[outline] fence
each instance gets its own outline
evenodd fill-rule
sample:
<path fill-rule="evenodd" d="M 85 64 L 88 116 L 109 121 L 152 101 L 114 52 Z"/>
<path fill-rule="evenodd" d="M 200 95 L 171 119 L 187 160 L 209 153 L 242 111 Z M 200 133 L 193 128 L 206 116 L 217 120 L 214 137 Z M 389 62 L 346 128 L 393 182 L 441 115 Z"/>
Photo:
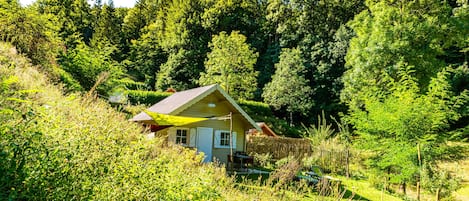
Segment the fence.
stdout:
<path fill-rule="evenodd" d="M 313 165 L 318 165 L 323 168 L 326 172 L 339 173 L 345 173 L 345 171 L 347 164 L 347 154 L 348 154 L 344 146 L 331 146 L 325 147 L 320 145 L 320 146 L 313 148 L 313 153 L 310 157 L 315 161 L 310 162 L 315 164 Z"/>
<path fill-rule="evenodd" d="M 295 157 L 300 159 L 304 157 L 312 154 L 312 149 L 309 141 L 305 139 L 297 138 L 276 137 L 276 138 L 271 137 L 257 136 L 249 136 L 246 147 L 248 153 L 266 154 L 269 153 L 272 155 L 272 159 L 276 160 L 291 156 Z"/>
<path fill-rule="evenodd" d="M 333 140 L 322 143 L 316 147 L 312 147 L 310 141 L 306 139 L 296 138 L 277 137 L 277 138 L 261 136 L 249 136 L 247 141 L 246 148 L 247 154 L 270 154 L 273 160 L 278 160 L 290 156 L 292 156 L 298 159 L 307 159 L 304 165 L 317 165 L 323 168 L 326 172 L 339 173 L 344 173 L 347 165 L 347 155 L 351 157 L 344 146 Z"/>

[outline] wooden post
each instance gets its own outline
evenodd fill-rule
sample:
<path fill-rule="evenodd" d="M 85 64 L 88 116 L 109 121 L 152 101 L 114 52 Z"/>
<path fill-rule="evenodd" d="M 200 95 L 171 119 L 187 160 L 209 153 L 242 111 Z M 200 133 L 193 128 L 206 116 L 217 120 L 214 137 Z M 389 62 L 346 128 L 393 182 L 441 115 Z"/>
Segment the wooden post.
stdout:
<path fill-rule="evenodd" d="M 229 113 L 230 125 L 230 135 L 229 133 L 230 141 L 230 154 L 232 158 L 233 156 L 233 139 L 232 141 L 233 135 L 232 137 L 233 123 L 232 112 Z"/>

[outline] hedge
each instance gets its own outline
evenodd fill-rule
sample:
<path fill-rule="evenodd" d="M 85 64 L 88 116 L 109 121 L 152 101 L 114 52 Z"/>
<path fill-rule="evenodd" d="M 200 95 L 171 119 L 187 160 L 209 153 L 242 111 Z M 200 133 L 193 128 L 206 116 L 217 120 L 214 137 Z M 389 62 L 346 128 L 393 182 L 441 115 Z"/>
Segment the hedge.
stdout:
<path fill-rule="evenodd" d="M 146 84 L 142 82 L 137 82 L 132 80 L 128 78 L 123 78 L 125 79 L 116 80 L 116 82 L 117 84 L 125 86 L 127 89 L 132 90 L 142 90 L 147 88 Z"/>
<path fill-rule="evenodd" d="M 248 100 L 243 100 L 241 99 L 237 101 L 241 108 L 247 113 L 251 116 L 273 116 L 273 114 L 268 104 L 261 102 L 252 101 Z"/>
<path fill-rule="evenodd" d="M 133 105 L 141 104 L 150 105 L 154 104 L 158 102 L 171 95 L 173 93 L 165 92 L 148 91 L 138 90 L 128 90 L 125 92 L 128 97 L 129 102 Z"/>

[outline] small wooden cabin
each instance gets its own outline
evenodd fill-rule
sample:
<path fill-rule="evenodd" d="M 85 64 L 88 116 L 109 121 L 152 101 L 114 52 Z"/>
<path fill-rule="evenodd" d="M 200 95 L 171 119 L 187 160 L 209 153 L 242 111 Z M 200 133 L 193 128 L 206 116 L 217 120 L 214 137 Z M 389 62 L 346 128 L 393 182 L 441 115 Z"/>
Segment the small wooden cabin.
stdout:
<path fill-rule="evenodd" d="M 139 122 L 149 125 L 153 125 L 157 127 L 156 136 L 167 136 L 168 142 L 183 145 L 181 146 L 196 148 L 198 152 L 203 152 L 205 156 L 204 162 L 210 162 L 215 159 L 223 163 L 227 163 L 230 152 L 230 123 L 229 114 L 232 113 L 232 136 L 233 152 L 246 152 L 246 135 L 251 128 L 261 130 L 259 126 L 242 109 L 219 85 L 211 85 L 183 91 L 177 92 L 159 102 L 147 109 L 149 111 L 162 114 L 191 117 L 197 117 L 208 118 L 208 120 L 194 123 L 182 126 L 158 127 L 157 123 L 146 113 L 142 112 L 132 118 L 131 121 Z"/>

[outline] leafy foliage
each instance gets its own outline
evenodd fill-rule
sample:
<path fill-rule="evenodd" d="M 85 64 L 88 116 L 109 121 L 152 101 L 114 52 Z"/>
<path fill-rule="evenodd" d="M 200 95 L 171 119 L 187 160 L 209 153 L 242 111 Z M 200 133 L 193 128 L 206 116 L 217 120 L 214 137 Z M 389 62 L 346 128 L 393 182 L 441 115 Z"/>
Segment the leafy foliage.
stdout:
<path fill-rule="evenodd" d="M 444 142 L 446 138 L 440 133 L 448 127 L 450 121 L 456 120 L 460 117 L 456 110 L 463 105 L 459 96 L 452 96 L 447 78 L 448 72 L 442 71 L 430 82 L 428 92 L 421 95 L 416 79 L 411 76 L 413 70 L 409 67 L 398 72 L 400 79 L 395 81 L 387 75 L 383 75 L 389 88 L 389 93 L 380 92 L 377 87 L 367 92 L 363 108 L 351 107 L 351 116 L 348 118 L 362 138 L 362 144 L 364 148 L 373 150 L 374 154 L 369 159 L 367 165 L 389 175 L 391 183 L 401 183 L 412 182 L 419 173 L 419 166 L 417 146 L 433 146 Z M 426 157 L 424 162 L 433 163 L 435 157 L 444 153 L 439 153 L 434 149 L 427 149 L 422 154 Z"/>
<path fill-rule="evenodd" d="M 251 101 L 240 99 L 237 102 L 245 112 L 249 114 L 250 116 L 263 117 L 271 116 L 273 115 L 272 111 L 269 106 L 269 105 L 262 102 Z"/>
<path fill-rule="evenodd" d="M 182 90 L 192 88 L 193 84 L 196 80 L 192 80 L 189 82 L 180 80 L 187 80 L 183 78 L 189 79 L 195 76 L 188 76 L 195 73 L 188 68 L 184 68 L 188 65 L 192 65 L 188 59 L 188 55 L 192 53 L 183 49 L 179 49 L 176 53 L 170 54 L 166 63 L 162 64 L 158 73 L 157 74 L 157 79 L 156 83 L 155 88 L 159 90 L 165 90 L 169 88 L 174 88 L 178 90 Z"/>
<path fill-rule="evenodd" d="M 394 79 L 399 79 L 398 73 L 403 66 L 413 66 L 415 72 L 414 76 L 420 89 L 424 91 L 433 77 L 446 66 L 441 57 L 449 46 L 458 43 L 457 34 L 448 34 L 457 28 L 452 25 L 451 21 L 453 17 L 448 3 L 439 1 L 411 2 L 402 1 L 398 2 L 386 1 L 370 2 L 366 4 L 370 9 L 359 14 L 349 24 L 358 35 L 350 41 L 350 47 L 346 57 L 348 69 L 344 76 L 344 88 L 342 95 L 345 102 L 352 104 L 360 104 L 359 92 L 375 85 L 379 86 L 381 90 L 386 90 L 385 82 L 382 81 L 384 72 Z"/>
<path fill-rule="evenodd" d="M 92 21 L 91 8 L 86 0 L 71 0 L 67 1 L 57 0 L 40 0 L 35 3 L 36 9 L 40 14 L 48 15 L 52 18 L 58 20 L 56 24 L 59 28 L 58 34 L 64 42 L 64 43 L 67 48 L 74 48 L 78 43 L 83 42 L 89 45 L 92 35 Z"/>
<path fill-rule="evenodd" d="M 285 108 L 288 112 L 292 113 L 295 112 L 304 114 L 312 105 L 310 98 L 311 89 L 308 84 L 308 80 L 304 76 L 306 70 L 304 66 L 305 61 L 301 57 L 299 49 L 283 49 L 281 54 L 279 63 L 274 66 L 276 66 L 276 70 L 271 82 L 265 86 L 263 96 L 265 102 L 277 109 Z"/>
<path fill-rule="evenodd" d="M 86 90 L 90 90 L 95 84 L 98 80 L 99 74 L 106 72 L 110 74 L 104 85 L 100 86 L 100 94 L 106 94 L 113 88 L 117 86 L 112 82 L 123 77 L 123 71 L 117 63 L 109 58 L 109 54 L 113 51 L 110 49 L 93 49 L 83 44 L 79 44 L 77 48 L 73 50 L 62 56 L 60 63 L 64 70 L 71 74 L 74 79 L 79 81 L 81 86 Z"/>
<path fill-rule="evenodd" d="M 217 83 L 227 91 L 230 95 L 236 99 L 242 98 L 247 99 L 252 98 L 256 85 L 256 78 L 258 73 L 254 69 L 254 65 L 259 54 L 253 51 L 246 42 L 246 37 L 238 32 L 233 31 L 229 36 L 226 32 L 222 32 L 218 35 L 214 36 L 210 44 L 211 52 L 207 55 L 208 59 L 205 63 L 205 72 L 201 73 L 199 80 L 199 84 L 204 85 L 214 84 Z"/>
<path fill-rule="evenodd" d="M 134 105 L 139 104 L 151 105 L 156 103 L 171 95 L 171 93 L 165 92 L 148 91 L 136 90 L 127 90 L 125 92 L 129 99 L 130 103 Z"/>
<path fill-rule="evenodd" d="M 0 3 L 0 16 L 2 16 L 0 20 L 0 38 L 4 41 L 10 42 L 16 46 L 18 51 L 25 54 L 36 64 L 41 64 L 46 65 L 54 61 L 60 47 L 60 43 L 57 36 L 58 27 L 54 23 L 55 18 L 47 15 L 40 15 L 32 9 L 26 9 L 22 8 L 17 0 L 10 1 L 2 0 Z"/>

